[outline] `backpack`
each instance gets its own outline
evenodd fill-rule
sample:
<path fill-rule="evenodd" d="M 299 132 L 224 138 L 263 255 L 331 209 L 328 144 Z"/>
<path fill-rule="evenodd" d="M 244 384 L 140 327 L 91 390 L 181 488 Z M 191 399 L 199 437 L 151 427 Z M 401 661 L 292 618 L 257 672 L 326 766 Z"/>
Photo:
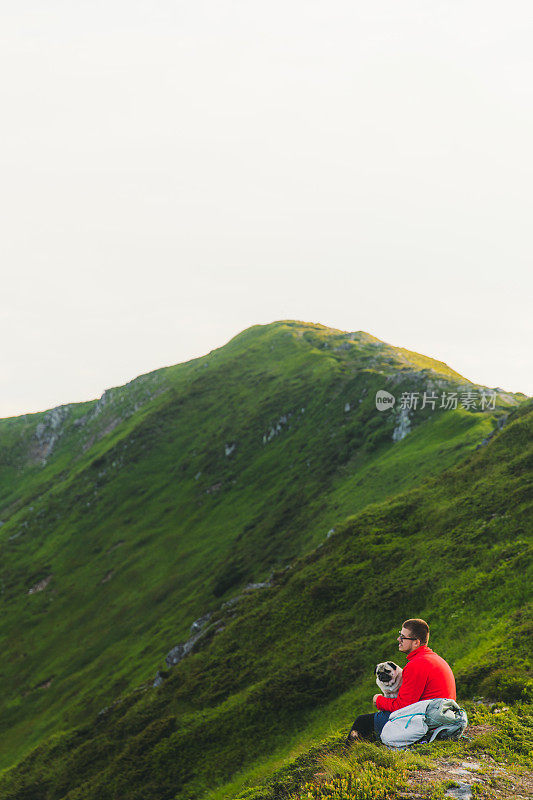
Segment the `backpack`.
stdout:
<path fill-rule="evenodd" d="M 426 722 L 425 717 L 427 707 L 431 701 L 429 699 L 411 704 L 392 713 L 381 731 L 381 740 L 386 746 L 399 748 L 408 746 L 420 740 L 428 732 L 429 728 Z"/>
<path fill-rule="evenodd" d="M 455 701 L 445 698 L 438 698 L 433 700 L 419 701 L 396 711 L 391 714 L 381 733 L 381 740 L 386 746 L 400 748 L 405 747 L 420 741 L 432 741 L 437 738 L 460 738 L 468 723 L 465 711 L 459 707 Z"/>
<path fill-rule="evenodd" d="M 431 735 L 428 741 L 432 741 L 436 738 L 441 739 L 458 739 L 462 735 L 468 724 L 468 719 L 465 710 L 459 707 L 457 703 L 451 699 L 438 698 L 431 701 L 428 705 L 426 711 L 425 720 L 431 733 Z"/>

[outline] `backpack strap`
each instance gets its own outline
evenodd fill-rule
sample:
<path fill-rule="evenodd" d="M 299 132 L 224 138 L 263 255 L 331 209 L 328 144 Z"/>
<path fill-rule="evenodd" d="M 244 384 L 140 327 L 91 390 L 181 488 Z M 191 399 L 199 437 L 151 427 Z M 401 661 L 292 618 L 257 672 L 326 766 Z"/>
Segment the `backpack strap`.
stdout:
<path fill-rule="evenodd" d="M 400 719 L 406 718 L 409 720 L 408 721 L 405 725 L 405 729 L 407 728 L 410 722 L 414 716 L 425 716 L 425 712 L 415 712 L 415 713 L 407 715 L 401 715 L 394 718 L 394 721 Z"/>
<path fill-rule="evenodd" d="M 442 725 L 437 728 L 434 729 L 431 736 L 428 741 L 433 742 L 434 740 L 441 731 L 446 729 L 449 726 L 443 725 Z"/>

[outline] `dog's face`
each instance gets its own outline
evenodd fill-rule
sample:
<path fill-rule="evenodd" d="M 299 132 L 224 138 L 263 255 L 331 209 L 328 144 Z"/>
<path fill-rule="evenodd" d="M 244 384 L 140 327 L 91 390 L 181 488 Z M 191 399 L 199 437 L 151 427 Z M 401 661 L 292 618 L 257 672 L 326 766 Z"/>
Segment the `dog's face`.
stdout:
<path fill-rule="evenodd" d="M 403 671 L 401 667 L 392 661 L 382 662 L 377 664 L 375 669 L 376 683 L 386 697 L 393 697 L 397 696 L 399 688 L 401 684 Z"/>
<path fill-rule="evenodd" d="M 391 661 L 387 662 L 382 662 L 376 665 L 375 672 L 376 676 L 382 683 L 387 684 L 394 682 L 395 677 L 398 675 L 398 670 L 401 674 L 402 670 L 398 665 Z"/>

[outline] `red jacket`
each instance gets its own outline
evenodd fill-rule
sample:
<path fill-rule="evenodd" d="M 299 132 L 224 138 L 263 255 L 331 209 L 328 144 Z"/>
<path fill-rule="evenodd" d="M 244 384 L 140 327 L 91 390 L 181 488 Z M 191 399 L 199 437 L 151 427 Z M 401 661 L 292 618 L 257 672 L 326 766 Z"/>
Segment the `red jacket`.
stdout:
<path fill-rule="evenodd" d="M 456 700 L 456 689 L 454 676 L 450 667 L 444 659 L 439 656 L 426 645 L 422 645 L 407 655 L 407 665 L 403 670 L 402 683 L 397 698 L 376 697 L 377 710 L 394 711 L 421 700 L 440 698 L 448 698 Z"/>

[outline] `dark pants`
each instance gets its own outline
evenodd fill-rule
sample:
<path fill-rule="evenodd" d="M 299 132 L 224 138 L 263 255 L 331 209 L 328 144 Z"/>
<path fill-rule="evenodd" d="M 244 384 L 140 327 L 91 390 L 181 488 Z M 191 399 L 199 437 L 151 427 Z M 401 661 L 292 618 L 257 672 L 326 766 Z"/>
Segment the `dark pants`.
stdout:
<path fill-rule="evenodd" d="M 391 713 L 387 711 L 380 711 L 370 714 L 366 714 L 358 716 L 353 724 L 349 734 L 346 740 L 346 744 L 351 744 L 354 740 L 351 735 L 352 731 L 356 731 L 360 739 L 373 740 L 380 737 L 381 732 Z"/>

